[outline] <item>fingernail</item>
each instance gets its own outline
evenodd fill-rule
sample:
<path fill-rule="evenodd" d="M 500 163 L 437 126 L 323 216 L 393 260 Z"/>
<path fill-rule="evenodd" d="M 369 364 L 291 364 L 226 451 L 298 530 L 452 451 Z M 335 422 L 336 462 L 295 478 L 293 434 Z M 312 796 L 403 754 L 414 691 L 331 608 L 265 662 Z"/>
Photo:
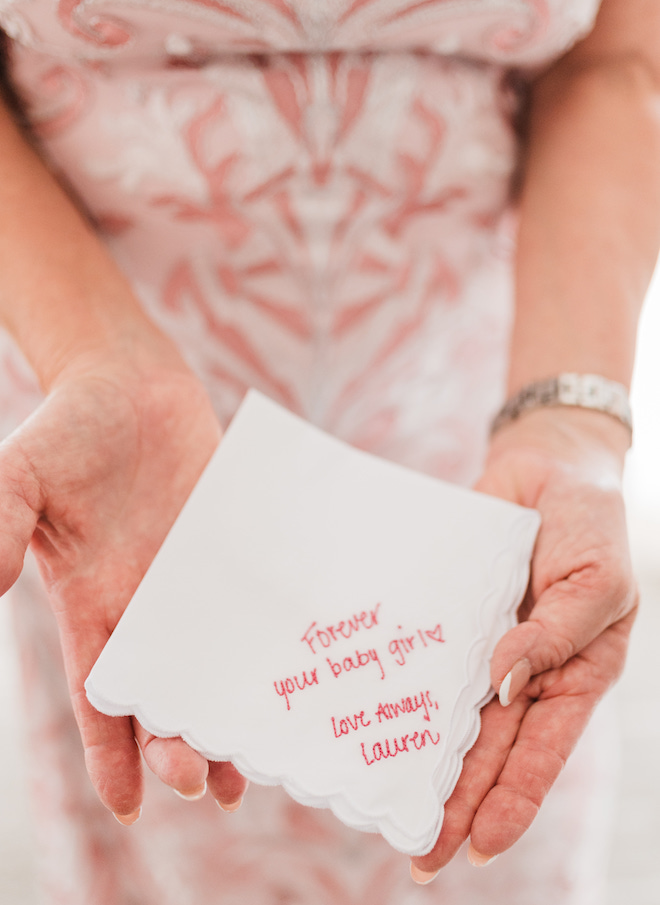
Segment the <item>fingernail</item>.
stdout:
<path fill-rule="evenodd" d="M 513 701 L 528 682 L 531 676 L 531 664 L 528 659 L 523 658 L 517 661 L 501 683 L 499 691 L 499 699 L 502 706 L 506 707 Z"/>
<path fill-rule="evenodd" d="M 137 822 L 140 817 L 142 812 L 142 808 L 139 808 L 138 810 L 128 815 L 120 815 L 114 812 L 114 816 L 117 821 L 124 826 L 130 826 Z"/>
<path fill-rule="evenodd" d="M 176 789 L 172 789 L 179 797 L 187 801 L 195 801 L 199 800 L 205 796 L 207 789 L 207 785 L 206 780 L 202 787 L 196 791 L 191 793 L 184 793 Z"/>
<path fill-rule="evenodd" d="M 217 801 L 218 806 L 225 812 L 232 813 L 236 811 L 241 807 L 243 800 L 243 796 L 242 796 L 234 802 L 229 804 L 225 804 Z"/>
<path fill-rule="evenodd" d="M 483 867 L 495 860 L 497 855 L 488 856 L 479 852 L 470 844 L 467 855 L 469 862 L 476 867 Z"/>
<path fill-rule="evenodd" d="M 438 874 L 439 870 L 430 872 L 424 871 L 419 868 L 412 862 L 410 864 L 410 874 L 413 881 L 419 885 L 426 885 L 432 882 Z"/>

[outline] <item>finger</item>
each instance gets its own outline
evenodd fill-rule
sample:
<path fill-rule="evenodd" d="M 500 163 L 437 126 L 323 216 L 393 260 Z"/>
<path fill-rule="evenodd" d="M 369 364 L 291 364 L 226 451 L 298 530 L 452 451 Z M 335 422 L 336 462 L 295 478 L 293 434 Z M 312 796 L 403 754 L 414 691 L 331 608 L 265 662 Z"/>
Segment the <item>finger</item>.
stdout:
<path fill-rule="evenodd" d="M 596 702 L 594 694 L 564 695 L 537 701 L 528 709 L 515 742 L 496 783 L 479 806 L 473 820 L 470 833 L 472 847 L 486 860 L 510 848 L 532 824 L 544 799 L 563 768 L 569 755 L 588 722 Z"/>
<path fill-rule="evenodd" d="M 446 806 L 442 831 L 432 851 L 423 857 L 412 859 L 411 871 L 417 882 L 429 882 L 441 867 L 448 863 L 469 835 L 471 839 L 471 861 L 483 864 L 512 845 L 531 824 L 542 802 L 582 732 L 597 702 L 621 671 L 635 613 L 631 612 L 608 630 L 563 668 L 536 677 L 510 707 L 504 708 L 495 700 L 482 710 L 482 723 L 478 741 L 465 757 L 461 776 Z"/>
<path fill-rule="evenodd" d="M 521 698 L 528 696 L 536 699 L 525 713 L 514 744 L 497 781 L 477 809 L 470 832 L 472 844 L 475 850 L 485 856 L 493 856 L 509 848 L 530 826 L 545 796 L 554 782 L 583 731 L 598 701 L 621 673 L 628 641 L 635 614 L 631 612 L 601 635 L 578 656 L 560 669 L 545 673 L 531 681 Z"/>
<path fill-rule="evenodd" d="M 413 873 L 418 882 L 426 882 L 451 860 L 470 834 L 473 818 L 488 793 L 495 784 L 506 761 L 517 734 L 520 723 L 530 702 L 521 696 L 512 707 L 505 709 L 495 699 L 482 710 L 480 734 L 477 741 L 464 759 L 461 775 L 452 794 L 446 803 L 441 832 L 432 850 L 426 855 L 412 859 Z"/>
<path fill-rule="evenodd" d="M 97 795 L 103 804 L 112 811 L 120 822 L 130 826 L 140 817 L 142 797 L 142 773 L 140 755 L 134 736 L 131 720 L 127 717 L 109 717 L 96 711 L 88 702 L 85 693 L 72 694 L 72 702 L 83 745 L 86 768 Z"/>
<path fill-rule="evenodd" d="M 503 705 L 508 706 L 524 688 L 532 676 L 560 667 L 586 648 L 614 623 L 630 630 L 638 604 L 636 588 L 627 584 L 617 585 L 604 589 L 600 580 L 592 583 L 588 574 L 581 574 L 556 584 L 540 596 L 527 620 L 514 627 L 500 641 L 495 649 L 491 663 L 491 679 Z M 617 616 L 622 610 L 626 614 L 622 619 Z"/>
<path fill-rule="evenodd" d="M 230 762 L 209 762 L 208 784 L 209 790 L 220 807 L 227 812 L 232 812 L 238 809 L 242 803 L 243 797 L 248 786 L 248 782 Z"/>
<path fill-rule="evenodd" d="M 208 762 L 203 756 L 189 746 L 180 738 L 158 738 L 143 728 L 138 719 L 133 720 L 135 736 L 145 761 L 154 774 L 164 783 L 169 786 L 182 797 L 188 800 L 196 800 L 202 798 L 206 791 L 206 784 L 208 772 Z"/>
<path fill-rule="evenodd" d="M 83 746 L 86 766 L 92 783 L 102 803 L 124 823 L 133 823 L 139 817 L 142 799 L 143 778 L 140 752 L 135 740 L 132 722 L 129 717 L 111 717 L 97 711 L 88 700 L 84 688 L 84 683 L 93 665 L 108 639 L 110 631 L 101 631 L 90 620 L 77 623 L 74 627 L 59 625 L 62 649 L 74 713 L 79 729 Z"/>
<path fill-rule="evenodd" d="M 98 633 L 90 625 L 67 631 L 60 625 L 63 651 L 74 712 L 82 736 L 87 770 L 101 800 L 123 823 L 133 823 L 139 814 L 142 791 L 142 778 L 139 752 L 135 743 L 130 720 L 111 718 L 97 712 L 89 703 L 84 692 L 83 683 L 108 637 L 109 632 Z M 0 593 L 4 593 L 17 579 L 22 569 L 26 550 L 37 534 L 36 530 L 44 504 L 40 483 L 30 463 L 30 458 L 24 450 L 25 429 L 2 444 L 0 452 Z"/>

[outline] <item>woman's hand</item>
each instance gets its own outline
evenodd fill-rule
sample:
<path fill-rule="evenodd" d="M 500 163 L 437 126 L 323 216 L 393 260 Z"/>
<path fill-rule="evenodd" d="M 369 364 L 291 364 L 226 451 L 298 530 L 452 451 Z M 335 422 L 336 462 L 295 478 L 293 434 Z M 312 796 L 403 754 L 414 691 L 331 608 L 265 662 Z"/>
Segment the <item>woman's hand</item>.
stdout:
<path fill-rule="evenodd" d="M 622 462 L 630 439 L 625 428 L 608 415 L 583 409 L 549 408 L 529 412 L 497 433 L 478 489 L 539 510 L 543 519 L 520 623 L 501 640 L 492 659 L 492 682 L 501 697 L 483 709 L 480 738 L 465 759 L 461 777 L 447 805 L 442 832 L 432 852 L 413 861 L 420 882 L 448 862 L 468 835 L 472 838 L 471 860 L 479 864 L 512 845 L 528 827 L 600 698 L 621 671 L 637 603 L 628 550 L 620 485 Z M 563 373 L 596 374 L 628 386 L 631 377 L 638 315 L 658 254 L 660 239 L 660 69 L 657 48 L 660 37 L 660 5 L 649 0 L 603 0 L 593 31 L 530 84 L 526 144 L 517 209 L 515 314 L 510 346 L 508 389 L 510 396 L 532 382 Z"/>
<path fill-rule="evenodd" d="M 141 761 L 136 739 L 149 766 L 163 781 L 186 796 L 197 797 L 207 785 L 222 807 L 233 810 L 243 793 L 246 783 L 229 764 L 209 763 L 179 739 L 157 740 L 130 718 L 108 718 L 90 707 L 82 684 L 220 439 L 220 429 L 205 391 L 168 342 L 162 338 L 146 344 L 137 357 L 89 361 L 64 370 L 39 410 L 0 447 L 0 594 L 17 580 L 28 544 L 35 552 L 57 620 L 74 711 L 80 728 L 89 775 L 102 802 L 127 824 L 138 818 L 142 794 Z"/>
<path fill-rule="evenodd" d="M 629 440 L 626 429 L 608 415 L 576 409 L 553 408 L 533 411 L 496 434 L 486 467 L 477 489 L 540 511 L 542 523 L 533 558 L 529 590 L 521 608 L 519 624 L 500 640 L 491 663 L 492 684 L 500 696 L 483 709 L 480 737 L 465 759 L 461 777 L 446 807 L 442 832 L 431 854 L 413 860 L 413 877 L 424 883 L 451 859 L 466 838 L 471 837 L 470 860 L 479 865 L 510 847 L 528 828 L 589 719 L 595 705 L 620 674 L 637 605 L 637 594 L 631 571 L 620 482 L 622 462 Z"/>
<path fill-rule="evenodd" d="M 147 318 L 124 275 L 89 223 L 19 131 L 10 113 L 0 102 L 0 323 L 14 337 L 47 395 L 45 402 L 21 429 L 0 446 L 0 595 L 17 580 L 28 544 L 35 552 L 57 619 L 75 714 L 80 727 L 88 770 L 102 802 L 127 824 L 137 819 L 141 798 L 140 747 L 148 764 L 169 786 L 194 798 L 208 786 L 219 803 L 231 808 L 239 801 L 246 783 L 229 764 L 209 764 L 179 739 L 156 740 L 130 719 L 112 719 L 95 712 L 86 699 L 82 684 L 218 442 L 220 430 L 204 390 L 173 346 Z"/>

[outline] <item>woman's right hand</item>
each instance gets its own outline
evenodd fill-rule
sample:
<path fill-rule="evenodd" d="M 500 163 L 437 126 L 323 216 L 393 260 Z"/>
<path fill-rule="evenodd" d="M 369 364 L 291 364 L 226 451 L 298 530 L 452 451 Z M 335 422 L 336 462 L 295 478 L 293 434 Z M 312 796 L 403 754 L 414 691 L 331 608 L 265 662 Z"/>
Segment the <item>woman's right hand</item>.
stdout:
<path fill-rule="evenodd" d="M 232 808 L 241 798 L 246 783 L 229 764 L 210 764 L 180 739 L 156 740 L 130 718 L 110 718 L 95 711 L 86 699 L 83 683 L 218 442 L 221 432 L 204 389 L 173 346 L 146 317 L 128 282 L 90 224 L 17 127 L 0 100 L 0 323 L 14 337 L 47 395 L 35 414 L 0 446 L 0 595 L 17 580 L 28 545 L 35 552 L 57 620 L 74 711 L 80 728 L 89 774 L 102 802 L 128 824 L 137 818 L 142 794 L 140 748 L 148 765 L 169 785 L 188 796 L 202 792 L 205 782 L 220 804 Z"/>
<path fill-rule="evenodd" d="M 142 795 L 141 760 L 136 738 L 148 765 L 167 784 L 186 796 L 200 795 L 206 784 L 222 808 L 231 810 L 240 802 L 246 783 L 230 764 L 209 763 L 180 739 L 156 739 L 130 718 L 110 718 L 90 706 L 82 685 L 220 439 L 220 429 L 204 388 L 165 339 L 160 339 L 129 360 L 108 356 L 64 369 L 40 408 L 0 446 L 0 593 L 4 593 L 18 579 L 28 545 L 34 551 L 57 619 L 74 712 L 80 729 L 88 772 L 102 802 L 126 825 L 138 818 Z"/>

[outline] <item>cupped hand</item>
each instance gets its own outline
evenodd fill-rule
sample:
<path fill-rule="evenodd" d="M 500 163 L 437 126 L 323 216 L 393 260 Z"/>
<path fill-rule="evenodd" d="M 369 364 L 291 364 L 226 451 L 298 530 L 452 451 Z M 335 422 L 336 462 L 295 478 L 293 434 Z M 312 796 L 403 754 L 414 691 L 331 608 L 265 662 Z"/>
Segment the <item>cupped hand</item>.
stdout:
<path fill-rule="evenodd" d="M 210 763 L 179 739 L 156 739 L 130 718 L 111 718 L 98 713 L 88 702 L 82 685 L 221 437 L 219 426 L 203 387 L 165 340 L 126 358 L 93 359 L 62 374 L 38 411 L 0 446 L 0 593 L 4 593 L 18 578 L 27 546 L 33 547 L 58 624 L 73 707 L 81 733 L 88 772 L 102 802 L 127 825 L 139 817 L 142 789 L 140 748 L 147 764 L 163 781 L 188 798 L 199 797 L 207 786 L 220 805 L 231 810 L 240 801 L 246 782 L 229 764 Z"/>
<path fill-rule="evenodd" d="M 479 739 L 465 758 L 462 774 L 446 806 L 443 827 L 434 849 L 427 855 L 413 859 L 412 874 L 420 882 L 426 882 L 451 859 L 469 835 L 471 842 L 469 858 L 479 866 L 511 846 L 529 827 L 601 697 L 620 674 L 637 605 L 637 594 L 630 563 L 621 488 L 621 467 L 629 441 L 627 430 L 608 415 L 575 409 L 555 409 L 533 411 L 502 430 L 494 438 L 486 467 L 476 489 L 539 510 L 542 523 L 533 557 L 530 582 L 517 625 L 500 640 L 491 662 L 491 682 L 500 695 L 484 708 Z"/>

